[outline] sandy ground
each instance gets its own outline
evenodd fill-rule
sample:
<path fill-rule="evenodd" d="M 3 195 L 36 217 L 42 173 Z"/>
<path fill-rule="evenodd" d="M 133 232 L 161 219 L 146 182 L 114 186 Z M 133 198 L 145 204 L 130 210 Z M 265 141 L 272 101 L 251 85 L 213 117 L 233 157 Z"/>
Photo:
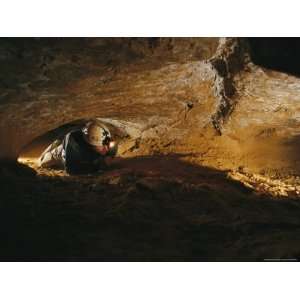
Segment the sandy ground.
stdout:
<path fill-rule="evenodd" d="M 190 153 L 195 145 L 185 150 L 179 145 L 169 145 L 165 153 L 157 153 L 159 146 L 153 142 L 127 153 L 111 162 L 107 170 L 93 175 L 77 176 L 69 176 L 62 170 L 49 170 L 37 168 L 34 163 L 36 155 L 42 150 L 45 139 L 36 143 L 34 150 L 27 149 L 27 157 L 22 160 L 34 169 L 29 169 L 25 165 L 21 170 L 3 166 L 1 170 L 1 190 L 7 195 L 1 203 L 2 240 L 4 245 L 0 252 L 2 260 L 96 260 L 191 261 L 219 261 L 260 260 L 277 258 L 288 259 L 296 259 L 300 257 L 300 203 L 298 199 L 298 177 L 294 177 L 293 182 L 287 182 L 291 177 L 277 178 L 249 172 L 246 168 L 229 168 L 225 171 L 225 164 L 216 161 L 216 148 L 211 148 L 205 155 Z M 211 156 L 215 157 L 214 162 L 219 168 L 212 167 Z M 171 154 L 176 148 L 180 154 Z M 278 193 L 278 189 L 283 187 L 284 191 Z"/>

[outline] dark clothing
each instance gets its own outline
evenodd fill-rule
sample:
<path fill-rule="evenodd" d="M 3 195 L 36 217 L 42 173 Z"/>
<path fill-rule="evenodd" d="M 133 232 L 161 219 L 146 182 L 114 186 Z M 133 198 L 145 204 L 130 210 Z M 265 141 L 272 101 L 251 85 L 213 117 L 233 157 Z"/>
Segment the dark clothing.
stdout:
<path fill-rule="evenodd" d="M 85 141 L 81 130 L 71 131 L 71 132 L 67 134 L 63 140 L 63 149 L 62 158 L 64 165 L 66 171 L 70 174 L 76 174 L 91 173 L 96 172 L 105 166 L 104 156 L 95 151 L 92 146 Z"/>

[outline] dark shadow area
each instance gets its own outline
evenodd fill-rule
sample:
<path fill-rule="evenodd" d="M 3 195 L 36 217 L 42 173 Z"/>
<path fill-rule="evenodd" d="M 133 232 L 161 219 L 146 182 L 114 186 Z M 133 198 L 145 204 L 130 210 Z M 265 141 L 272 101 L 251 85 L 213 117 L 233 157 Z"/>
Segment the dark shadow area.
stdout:
<path fill-rule="evenodd" d="M 0 172 L 1 199 L 0 204 L 0 234 L 1 240 L 0 261 L 80 261 L 85 260 L 102 261 L 243 261 L 262 260 L 266 258 L 300 258 L 300 205 L 298 200 L 275 198 L 255 194 L 238 182 L 228 179 L 225 172 L 194 165 L 184 161 L 184 156 L 175 154 L 166 156 L 148 156 L 116 160 L 106 172 L 92 175 L 54 177 L 38 176 L 23 167 L 1 165 Z"/>
<path fill-rule="evenodd" d="M 250 46 L 251 52 L 251 57 L 254 63 L 263 67 L 300 76 L 300 38 L 273 38 L 267 37 L 261 38 L 248 38 Z"/>

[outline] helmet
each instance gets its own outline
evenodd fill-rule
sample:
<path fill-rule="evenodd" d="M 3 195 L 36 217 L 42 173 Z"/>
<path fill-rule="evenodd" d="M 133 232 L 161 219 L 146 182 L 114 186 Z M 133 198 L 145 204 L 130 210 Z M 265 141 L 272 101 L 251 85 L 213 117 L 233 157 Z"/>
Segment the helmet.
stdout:
<path fill-rule="evenodd" d="M 87 123 L 85 127 L 83 129 L 83 136 L 86 142 L 91 145 L 96 146 L 101 146 L 108 145 L 111 140 L 111 135 L 107 127 L 106 126 L 95 121 L 94 121 Z"/>

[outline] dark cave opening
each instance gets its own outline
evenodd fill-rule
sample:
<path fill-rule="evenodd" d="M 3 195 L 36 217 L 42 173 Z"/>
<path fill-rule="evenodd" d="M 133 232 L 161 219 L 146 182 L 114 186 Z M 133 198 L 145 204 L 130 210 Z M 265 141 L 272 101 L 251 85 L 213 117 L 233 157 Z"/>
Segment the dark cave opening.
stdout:
<path fill-rule="evenodd" d="M 300 38 L 288 38 L 278 37 L 274 38 L 268 37 L 269 38 L 263 37 L 248 38 L 250 50 L 252 61 L 256 64 L 266 68 L 271 69 L 278 71 L 289 73 L 293 75 L 300 76 Z"/>

